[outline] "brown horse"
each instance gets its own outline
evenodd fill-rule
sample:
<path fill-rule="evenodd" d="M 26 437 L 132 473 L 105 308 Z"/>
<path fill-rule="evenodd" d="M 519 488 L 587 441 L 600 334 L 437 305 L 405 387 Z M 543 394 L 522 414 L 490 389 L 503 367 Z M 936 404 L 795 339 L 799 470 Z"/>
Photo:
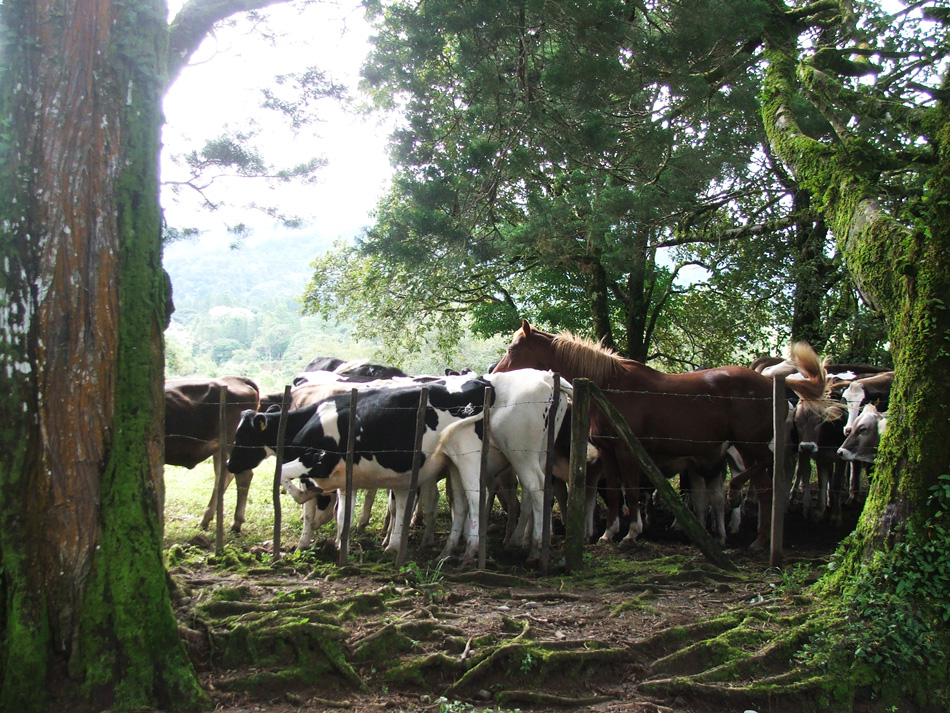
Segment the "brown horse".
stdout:
<path fill-rule="evenodd" d="M 587 378 L 598 386 L 623 415 L 631 429 L 665 475 L 671 476 L 689 467 L 708 467 L 720 462 L 731 445 L 741 456 L 744 470 L 732 481 L 737 485 L 750 479 L 759 494 L 759 534 L 752 546 L 756 551 L 766 548 L 770 533 L 772 410 L 772 380 L 748 368 L 731 366 L 678 374 L 663 373 L 634 360 L 624 358 L 597 344 L 566 333 L 555 335 L 538 330 L 524 320 L 495 371 L 506 371 L 529 367 L 557 371 L 564 379 Z M 602 539 L 611 539 L 619 524 L 619 488 L 622 483 L 632 515 L 628 541 L 636 538 L 643 528 L 639 512 L 639 469 L 628 449 L 622 446 L 599 408 L 591 407 L 591 438 L 601 451 L 608 492 L 616 494 L 613 506 L 608 498 L 608 529 Z M 818 408 L 827 407 L 825 375 L 820 360 L 808 344 L 793 344 L 792 357 L 799 373 L 786 382 L 802 399 Z M 594 504 L 588 489 L 588 505 Z"/>

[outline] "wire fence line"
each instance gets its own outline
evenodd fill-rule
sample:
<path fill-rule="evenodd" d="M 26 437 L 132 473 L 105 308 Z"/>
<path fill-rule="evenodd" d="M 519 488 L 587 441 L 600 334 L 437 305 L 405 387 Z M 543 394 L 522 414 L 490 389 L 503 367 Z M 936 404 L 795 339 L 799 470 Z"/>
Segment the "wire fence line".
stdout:
<path fill-rule="evenodd" d="M 712 400 L 760 402 L 770 402 L 772 397 L 742 397 L 711 395 L 690 395 L 672 392 L 655 392 L 639 390 L 603 389 L 604 394 L 661 396 L 694 400 L 701 398 Z M 713 448 L 727 442 L 732 445 L 768 445 L 772 440 L 741 441 L 734 439 L 726 441 L 719 439 L 705 440 L 681 437 L 639 436 L 642 443 L 648 444 L 663 443 L 688 443 Z M 411 448 L 402 449 L 394 448 L 385 449 L 375 448 L 366 448 L 361 445 L 358 450 L 361 457 L 402 454 L 407 456 L 416 452 Z M 551 405 L 551 400 L 537 401 L 524 401 L 512 404 L 492 404 L 492 413 L 504 408 L 514 408 L 534 404 Z M 389 411 L 403 414 L 407 418 L 416 413 L 417 407 L 400 407 L 378 406 L 374 411 L 381 412 Z M 217 438 L 209 439 L 183 433 L 166 433 L 166 438 L 177 438 L 202 443 L 216 442 Z M 216 415 L 220 403 L 210 402 L 197 402 L 191 405 L 198 410 L 214 409 Z M 342 459 L 346 457 L 346 449 L 325 449 L 323 450 Z M 595 437 L 600 440 L 622 441 L 621 436 L 599 434 Z M 539 455 L 546 453 L 546 449 L 522 448 L 517 451 L 535 453 Z M 349 395 L 350 391 L 343 391 L 326 397 L 329 399 L 340 399 Z M 474 450 L 452 453 L 456 456 L 472 456 L 480 451 Z M 429 457 L 442 451 L 421 449 L 422 455 Z M 228 452 L 236 445 L 235 440 L 230 440 L 223 446 Z M 601 490 L 623 492 L 624 488 L 620 487 L 613 488 L 601 486 Z M 358 401 L 362 392 L 362 388 L 356 387 Z M 716 493 L 719 489 L 709 488 L 707 492 Z M 473 399 L 471 406 L 479 406 Z M 253 405 L 251 404 L 227 404 L 231 405 Z M 419 385 L 420 389 L 424 387 L 424 383 Z"/>
<path fill-rule="evenodd" d="M 526 402 L 506 404 L 493 404 L 489 407 L 490 399 L 486 394 L 486 399 L 481 412 L 482 418 L 488 419 L 489 423 L 485 425 L 487 431 L 494 414 L 500 409 L 511 408 L 533 404 L 539 405 L 543 404 L 546 407 L 552 405 L 552 400 L 545 400 L 537 402 Z M 359 451 L 361 457 L 370 456 L 391 454 L 413 455 L 414 459 L 421 455 L 434 455 L 429 451 L 422 453 L 420 448 L 413 448 L 412 450 L 406 449 L 390 449 L 369 451 L 363 448 Z M 399 412 L 405 417 L 415 410 L 420 417 L 423 409 L 433 407 L 425 405 L 424 400 L 419 407 L 388 407 L 382 406 L 377 409 Z M 548 449 L 540 449 L 525 448 L 520 452 L 529 452 L 537 454 L 539 457 L 544 453 L 548 454 L 546 466 L 546 470 L 551 470 L 551 464 L 553 464 L 552 451 Z M 291 392 L 291 387 L 285 387 L 284 398 L 282 405 L 282 412 L 279 418 L 281 424 L 285 423 L 286 419 Z M 351 450 L 346 451 L 340 450 L 334 450 L 330 451 L 342 459 L 348 455 L 348 469 L 352 469 L 352 460 L 355 449 L 355 444 Z M 218 404 L 208 403 L 202 403 L 197 405 L 209 407 L 219 406 L 219 413 L 223 416 L 225 404 L 221 402 L 221 399 L 227 400 L 227 391 L 225 387 L 221 392 L 221 397 Z M 278 463 L 275 475 L 275 505 L 276 517 L 279 518 L 279 498 L 277 494 L 277 485 L 280 468 L 282 464 Z M 483 471 L 480 478 L 479 496 L 483 504 L 486 500 L 486 478 Z M 350 406 L 354 411 L 361 392 L 360 388 L 354 388 L 349 391 L 351 397 Z M 719 439 L 707 441 L 690 441 L 693 443 L 697 443 L 710 447 L 727 443 Z M 228 450 L 236 444 L 227 442 L 226 436 L 222 436 L 220 446 L 222 455 Z M 177 435 L 182 438 L 190 438 L 199 442 L 210 442 L 210 439 L 204 439 L 186 434 L 168 434 L 168 438 Z M 549 501 L 550 497 L 550 492 L 547 488 L 543 489 L 530 488 L 527 492 L 533 493 L 543 493 L 545 497 L 545 501 Z M 743 401 L 766 401 L 761 397 L 720 397 L 716 396 L 714 398 L 736 398 Z M 583 440 L 583 446 L 580 441 L 572 446 L 572 450 L 582 447 L 586 453 L 588 431 Z M 665 394 L 663 395 L 680 398 L 688 398 L 695 402 L 695 396 L 676 393 Z M 424 431 L 423 420 L 419 417 L 417 420 L 417 442 L 421 442 L 420 437 L 420 428 Z M 705 490 L 709 492 L 721 492 L 721 486 L 706 489 L 694 488 L 695 491 Z M 671 437 L 667 439 L 644 439 L 653 441 L 664 440 L 682 442 L 684 439 Z M 630 391 L 624 392 L 616 390 L 607 391 L 612 394 L 621 393 L 640 394 L 648 392 L 638 392 Z M 607 396 L 594 385 L 592 385 L 596 392 L 600 394 L 599 399 L 607 399 Z M 275 537 L 275 558 L 279 556 L 279 545 L 278 538 Z M 610 409 L 607 401 L 598 401 L 602 409 Z M 628 426 L 619 412 L 609 418 L 614 418 L 619 417 L 623 422 L 622 426 Z M 619 435 L 615 437 L 628 442 L 631 436 L 627 435 Z M 425 384 L 419 384 L 419 390 L 421 394 L 425 388 L 425 393 L 429 393 Z M 348 392 L 344 391 L 334 395 L 338 399 L 346 396 Z M 470 456 L 475 455 L 475 450 L 453 455 L 465 455 Z M 347 513 L 351 505 L 350 498 L 345 498 L 346 507 Z M 619 424 L 615 423 L 614 426 L 619 434 L 624 430 Z M 216 478 L 216 488 L 221 487 L 221 478 Z M 477 403 L 472 402 L 469 407 L 474 410 L 477 406 Z M 625 490 L 621 487 L 611 489 L 617 491 L 621 491 Z M 549 512 L 544 512 L 544 518 L 550 517 Z M 579 438 L 576 429 L 571 430 L 575 431 L 574 438 Z M 484 445 L 481 450 L 484 463 Z M 549 448 L 553 446 L 553 438 L 551 438 Z M 544 430 L 546 434 L 550 429 L 547 427 Z M 475 493 L 474 488 L 467 492 Z M 493 387 L 487 386 L 486 392 Z M 755 441 L 759 444 L 764 443 L 763 441 Z M 654 476 L 651 475 L 651 480 L 655 481 Z M 279 446 L 285 445 L 282 440 Z M 638 441 L 637 446 L 642 448 Z M 520 487 L 524 488 L 523 482 Z M 406 513 L 407 518 L 410 513 Z M 628 447 L 634 447 L 630 444 Z M 636 437 L 632 437 L 636 441 Z M 711 395 L 710 398 L 715 396 Z"/>

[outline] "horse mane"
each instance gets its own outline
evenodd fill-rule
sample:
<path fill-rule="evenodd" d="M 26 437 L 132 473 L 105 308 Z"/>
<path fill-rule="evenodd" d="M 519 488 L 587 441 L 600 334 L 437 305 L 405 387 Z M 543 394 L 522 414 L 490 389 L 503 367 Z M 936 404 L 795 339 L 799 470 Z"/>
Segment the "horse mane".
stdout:
<path fill-rule="evenodd" d="M 563 331 L 554 336 L 552 342 L 555 352 L 565 371 L 589 379 L 595 383 L 601 385 L 624 372 L 623 358 L 613 350 L 600 343 Z"/>

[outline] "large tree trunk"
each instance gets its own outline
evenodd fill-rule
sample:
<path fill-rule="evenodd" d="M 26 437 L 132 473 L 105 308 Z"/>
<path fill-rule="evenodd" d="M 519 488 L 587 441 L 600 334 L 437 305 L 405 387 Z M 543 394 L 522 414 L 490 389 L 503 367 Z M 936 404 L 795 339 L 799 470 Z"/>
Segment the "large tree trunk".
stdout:
<path fill-rule="evenodd" d="M 789 105 L 797 87 L 794 47 L 773 44 L 768 51 L 768 66 L 763 105 L 764 124 L 778 155 L 792 168 L 800 184 L 816 196 L 860 291 L 886 316 L 895 367 L 895 381 L 890 403 L 890 420 L 881 447 L 870 497 L 842 565 L 831 579 L 832 588 L 870 583 L 883 567 L 895 566 L 894 554 L 917 546 L 930 536 L 925 525 L 935 509 L 927 497 L 950 462 L 950 356 L 950 310 L 946 309 L 950 286 L 950 138 L 950 112 L 945 101 L 941 109 L 940 134 L 927 137 L 940 151 L 940 163 L 933 174 L 929 206 L 920 229 L 911 232 L 880 209 L 872 179 L 858 172 L 861 162 L 852 160 L 852 151 L 860 151 L 860 143 L 823 144 L 804 135 L 798 128 Z M 798 75 L 807 83 L 807 70 Z"/>
<path fill-rule="evenodd" d="M 90 707 L 193 707 L 206 701 L 177 633 L 161 556 L 162 334 L 166 321 L 166 290 L 161 267 L 161 219 L 158 198 L 158 156 L 167 33 L 165 3 L 149 0 L 52 3 L 48 0 L 7 0 L 2 6 L 5 70 L 0 87 L 3 115 L 13 123 L 4 126 L 0 234 L 0 308 L 4 313 L 1 349 L 6 397 L 0 405 L 0 555 L 2 559 L 2 683 L 0 710 L 42 710 L 61 693 L 73 701 L 77 691 Z"/>

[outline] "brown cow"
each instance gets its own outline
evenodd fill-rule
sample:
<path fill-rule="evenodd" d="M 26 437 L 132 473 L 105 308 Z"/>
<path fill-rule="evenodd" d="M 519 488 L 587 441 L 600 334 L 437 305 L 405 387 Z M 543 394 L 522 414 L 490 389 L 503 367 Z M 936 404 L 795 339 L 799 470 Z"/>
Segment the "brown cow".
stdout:
<path fill-rule="evenodd" d="M 258 409 L 260 398 L 259 389 L 252 380 L 242 377 L 220 377 L 211 379 L 191 378 L 169 380 L 165 381 L 165 464 L 191 468 L 213 456 L 215 473 L 225 466 L 219 462 L 220 444 L 220 387 L 226 387 L 226 432 L 232 440 L 244 409 Z M 226 471 L 225 491 L 233 478 L 237 483 L 238 492 L 232 530 L 239 533 L 244 520 L 248 494 L 253 474 L 251 470 L 234 475 Z M 215 515 L 217 502 L 214 489 L 201 521 L 201 527 L 206 530 Z M 230 441 L 226 448 L 226 457 L 230 452 Z"/>

